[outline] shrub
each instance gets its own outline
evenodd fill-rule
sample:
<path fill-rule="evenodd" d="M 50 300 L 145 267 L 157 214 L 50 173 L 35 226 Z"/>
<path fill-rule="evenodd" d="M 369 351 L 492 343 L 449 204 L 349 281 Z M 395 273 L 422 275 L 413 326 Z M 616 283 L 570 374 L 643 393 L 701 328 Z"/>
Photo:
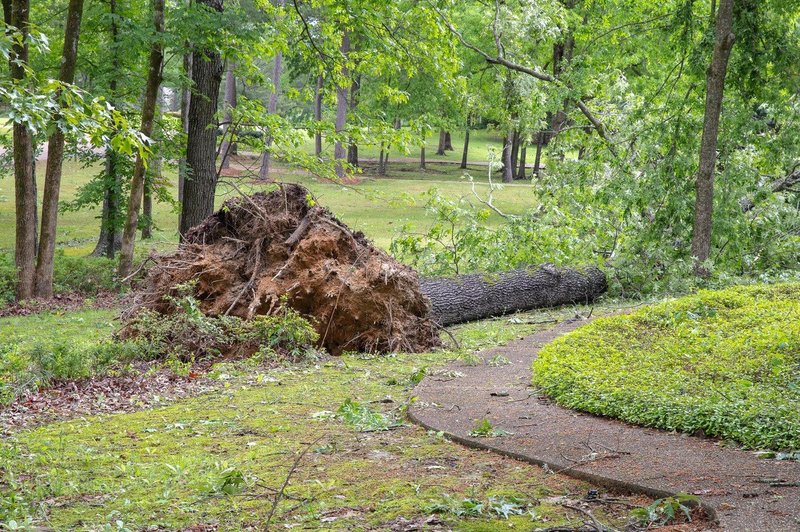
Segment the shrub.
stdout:
<path fill-rule="evenodd" d="M 781 284 L 772 286 L 733 287 L 722 291 L 701 291 L 695 295 L 665 302 L 633 313 L 598 320 L 558 339 L 543 348 L 534 364 L 534 383 L 561 405 L 642 425 L 689 432 L 701 431 L 707 435 L 734 440 L 749 448 L 767 448 L 775 450 L 800 449 L 800 284 Z"/>

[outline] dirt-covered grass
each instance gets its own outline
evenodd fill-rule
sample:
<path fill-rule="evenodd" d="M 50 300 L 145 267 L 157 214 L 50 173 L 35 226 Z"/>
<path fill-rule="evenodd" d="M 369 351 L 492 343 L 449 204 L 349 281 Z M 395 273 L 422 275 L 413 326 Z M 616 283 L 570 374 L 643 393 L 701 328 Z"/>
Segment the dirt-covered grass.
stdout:
<path fill-rule="evenodd" d="M 192 530 L 264 528 L 277 491 L 290 478 L 271 523 L 275 529 L 297 526 L 314 529 L 403 529 L 413 523 L 462 530 L 532 529 L 560 524 L 580 525 L 585 518 L 560 504 L 584 498 L 589 485 L 515 461 L 461 447 L 404 422 L 404 409 L 413 398 L 412 387 L 425 372 L 431 373 L 454 357 L 525 334 L 544 326 L 496 320 L 454 328 L 453 333 L 462 343 L 462 351 L 372 357 L 355 354 L 269 369 L 255 360 L 219 363 L 205 376 L 216 383 L 212 391 L 153 409 L 75 419 L 15 432 L 0 443 L 0 524 L 12 519 L 57 529 L 97 530 L 107 525 L 135 530 L 145 526 Z M 592 510 L 599 519 L 621 525 L 629 518 L 623 505 L 598 505 Z M 102 338 L 109 315 L 82 313 L 79 322 Z M 65 339 L 81 336 L 75 321 L 63 330 Z M 576 309 L 564 309 L 544 316 L 566 316 Z M 56 326 L 64 320 L 53 317 L 41 319 Z M 39 317 L 15 318 L 15 325 Z M 628 499 L 628 503 L 647 503 L 645 499 Z M 543 321 L 541 316 L 519 321 Z"/>
<path fill-rule="evenodd" d="M 768 286 L 737 286 L 719 291 L 707 291 L 642 309 L 630 314 L 601 319 L 559 339 L 542 349 L 534 365 L 534 383 L 562 405 L 643 425 L 725 438 L 754 449 L 800 450 L 800 283 Z"/>

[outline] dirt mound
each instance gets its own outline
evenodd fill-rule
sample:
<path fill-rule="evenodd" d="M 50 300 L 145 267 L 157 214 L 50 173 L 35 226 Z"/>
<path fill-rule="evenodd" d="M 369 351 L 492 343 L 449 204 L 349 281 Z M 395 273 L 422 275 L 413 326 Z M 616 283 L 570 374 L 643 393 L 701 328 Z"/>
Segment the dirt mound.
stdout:
<path fill-rule="evenodd" d="M 427 318 L 431 305 L 422 293 L 416 272 L 377 249 L 359 232 L 352 232 L 325 209 L 315 205 L 308 190 L 298 185 L 283 185 L 276 191 L 231 199 L 218 211 L 188 233 L 176 252 L 156 258 L 136 292 L 127 317 L 143 307 L 167 314 L 176 309 L 166 297 L 178 295 L 177 285 L 195 281 L 194 292 L 203 312 L 209 315 L 233 315 L 248 319 L 256 315 L 275 313 L 284 302 L 309 319 L 320 335 L 320 343 L 334 355 L 346 350 L 373 352 L 423 351 L 439 345 L 437 326 Z"/>

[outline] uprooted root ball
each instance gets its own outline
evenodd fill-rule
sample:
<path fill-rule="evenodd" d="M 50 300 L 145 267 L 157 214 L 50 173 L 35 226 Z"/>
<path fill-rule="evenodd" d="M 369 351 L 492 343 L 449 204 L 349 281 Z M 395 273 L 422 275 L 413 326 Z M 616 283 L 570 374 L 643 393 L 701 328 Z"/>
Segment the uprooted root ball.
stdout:
<path fill-rule="evenodd" d="M 258 193 L 228 200 L 220 210 L 192 229 L 175 252 L 157 257 L 134 295 L 133 304 L 122 318 L 130 318 L 142 307 L 162 313 L 175 312 L 174 298 L 179 286 L 194 282 L 194 295 L 206 315 L 234 315 L 245 319 L 274 313 L 286 303 L 309 319 L 319 334 L 319 343 L 334 355 L 346 350 L 372 352 L 423 351 L 439 345 L 437 327 L 428 317 L 431 305 L 421 292 L 417 273 L 375 247 L 359 232 L 353 232 L 325 209 L 315 205 L 308 190 L 301 186 L 287 184 L 270 193 Z"/>

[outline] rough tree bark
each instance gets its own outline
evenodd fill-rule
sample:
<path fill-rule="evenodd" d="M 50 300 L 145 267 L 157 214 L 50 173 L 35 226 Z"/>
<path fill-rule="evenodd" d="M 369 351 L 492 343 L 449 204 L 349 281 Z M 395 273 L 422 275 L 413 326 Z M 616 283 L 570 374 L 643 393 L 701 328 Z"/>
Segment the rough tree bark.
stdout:
<path fill-rule="evenodd" d="M 15 262 L 18 282 L 16 295 L 18 300 L 28 299 L 34 295 L 34 278 L 36 263 L 36 226 L 37 212 L 32 134 L 23 123 L 14 123 L 12 127 L 15 188 L 16 225 L 15 248 Z M 26 77 L 25 68 L 28 62 L 28 37 L 30 33 L 29 16 L 30 9 L 29 0 L 13 0 L 11 7 L 11 22 L 23 36 L 21 40 L 14 40 L 11 51 L 9 68 L 12 80 L 20 82 Z"/>
<path fill-rule="evenodd" d="M 42 298 L 51 298 L 53 294 L 53 272 L 58 210 L 58 205 L 64 155 L 65 137 L 63 130 L 57 126 L 48 140 L 48 156 L 46 164 L 40 237 L 35 275 L 35 287 L 34 296 Z M 60 83 L 70 84 L 74 81 L 81 21 L 83 10 L 83 0 L 70 0 L 68 6 L 59 78 Z M 60 100 L 61 89 L 58 89 L 56 99 L 61 106 L 65 105 Z M 60 120 L 57 115 L 54 120 Z"/>
<path fill-rule="evenodd" d="M 341 80 L 337 85 L 336 93 L 337 99 L 337 104 L 335 124 L 335 130 L 338 136 L 344 132 L 346 126 L 348 102 L 349 82 L 349 73 L 346 63 L 350 48 L 350 37 L 348 31 L 344 31 L 342 37 L 340 49 L 343 63 L 341 69 Z M 342 162 L 346 159 L 347 154 L 341 139 L 337 138 L 334 148 L 334 158 L 336 162 L 336 173 L 338 178 L 342 179 L 346 178 L 346 173 L 345 168 Z"/>
<path fill-rule="evenodd" d="M 443 326 L 477 320 L 527 310 L 574 303 L 589 303 L 607 290 L 606 274 L 594 267 L 581 271 L 570 269 L 558 269 L 551 265 L 544 265 L 535 270 L 516 270 L 491 276 L 479 274 L 464 275 L 453 278 L 421 278 L 421 288 L 432 304 L 431 317 Z"/>
<path fill-rule="evenodd" d="M 710 257 L 712 230 L 714 175 L 716 166 L 719 125 L 728 62 L 735 38 L 732 32 L 733 16 L 733 0 L 720 0 L 718 12 L 716 17 L 715 42 L 711 63 L 707 71 L 704 123 L 700 151 L 699 166 L 696 182 L 696 192 L 691 253 L 695 260 L 695 274 L 701 276 L 708 275 L 702 264 Z"/>
<path fill-rule="evenodd" d="M 445 131 L 445 143 L 444 147 L 445 151 L 454 151 L 454 147 L 453 147 L 451 134 L 449 131 Z"/>
<path fill-rule="evenodd" d="M 318 125 L 322 119 L 322 104 L 324 79 L 321 73 L 317 77 L 317 82 L 315 91 L 314 108 L 314 118 Z M 317 157 L 321 156 L 322 150 L 322 134 L 318 129 L 315 133 L 315 154 Z"/>
<path fill-rule="evenodd" d="M 516 128 L 513 132 L 511 144 L 511 163 L 512 175 L 516 173 L 516 168 L 517 168 L 519 152 L 520 144 L 520 135 Z"/>
<path fill-rule="evenodd" d="M 218 175 L 216 167 L 217 128 L 213 126 L 218 104 L 219 92 L 223 70 L 223 63 L 219 51 L 214 49 L 193 50 L 192 67 L 192 77 L 193 91 L 189 113 L 189 124 L 186 153 L 187 169 L 188 174 L 185 183 L 180 222 L 180 234 L 184 235 L 190 229 L 201 222 L 214 211 L 214 201 Z M 223 9 L 223 0 L 198 0 L 198 3 L 206 6 L 211 10 L 221 13 Z"/>
<path fill-rule="evenodd" d="M 120 278 L 125 278 L 130 274 L 133 262 L 133 254 L 140 207 L 144 190 L 145 174 L 146 169 L 144 159 L 141 155 L 137 155 L 134 172 L 131 183 L 131 190 L 122 241 L 118 271 Z M 152 137 L 159 89 L 162 77 L 163 51 L 161 40 L 158 36 L 151 46 L 147 81 L 142 106 L 141 133 L 148 138 Z M 165 0 L 153 0 L 152 4 L 153 14 L 153 23 L 157 36 L 164 33 L 164 6 Z"/>
<path fill-rule="evenodd" d="M 235 154 L 236 145 L 232 138 L 236 130 L 232 127 L 233 111 L 237 104 L 236 81 L 234 69 L 235 65 L 233 61 L 229 60 L 226 64 L 224 95 L 223 101 L 224 113 L 222 133 L 223 138 L 220 150 L 221 159 L 220 168 L 229 168 L 230 164 L 230 156 Z"/>

